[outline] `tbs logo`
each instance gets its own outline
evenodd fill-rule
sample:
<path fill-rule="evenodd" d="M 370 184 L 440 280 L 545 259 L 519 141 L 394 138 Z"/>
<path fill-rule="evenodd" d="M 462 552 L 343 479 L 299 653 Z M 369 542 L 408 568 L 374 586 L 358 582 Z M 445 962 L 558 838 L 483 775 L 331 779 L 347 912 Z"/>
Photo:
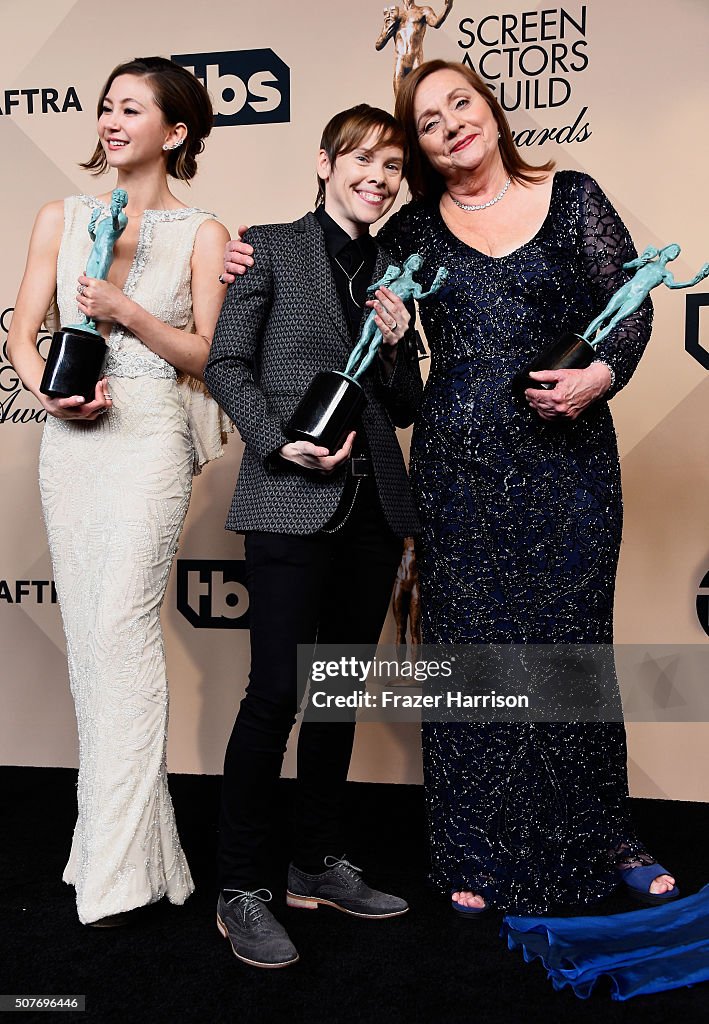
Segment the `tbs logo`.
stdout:
<path fill-rule="evenodd" d="M 245 562 L 232 560 L 197 560 L 177 559 L 177 608 L 194 628 L 249 628 L 249 600 L 245 582 Z"/>
<path fill-rule="evenodd" d="M 175 55 L 171 59 L 186 68 L 203 82 L 212 98 L 215 112 L 214 126 L 244 125 L 287 122 L 290 118 L 290 69 L 270 48 L 214 53 Z"/>

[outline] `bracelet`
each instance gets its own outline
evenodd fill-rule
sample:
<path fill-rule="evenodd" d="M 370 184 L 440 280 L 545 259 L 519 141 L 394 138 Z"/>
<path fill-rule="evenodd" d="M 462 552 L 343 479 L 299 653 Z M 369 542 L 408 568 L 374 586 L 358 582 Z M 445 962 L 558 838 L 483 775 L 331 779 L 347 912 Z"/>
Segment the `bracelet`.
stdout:
<path fill-rule="evenodd" d="M 614 369 L 603 359 L 595 359 L 592 364 L 599 364 L 605 366 L 608 370 L 610 374 L 610 384 L 608 390 L 612 390 L 615 385 L 616 377 Z"/>

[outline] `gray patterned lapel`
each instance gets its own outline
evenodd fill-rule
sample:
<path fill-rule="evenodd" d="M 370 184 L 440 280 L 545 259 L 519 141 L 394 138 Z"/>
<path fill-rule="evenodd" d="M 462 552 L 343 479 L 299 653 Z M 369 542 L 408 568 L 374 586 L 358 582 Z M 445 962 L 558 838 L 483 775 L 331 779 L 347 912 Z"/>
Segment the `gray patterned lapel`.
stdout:
<path fill-rule="evenodd" d="M 323 233 L 315 217 L 310 212 L 294 224 L 297 242 L 297 251 L 304 269 L 304 280 L 303 291 L 307 293 L 309 287 L 336 329 L 338 337 L 347 353 L 351 351 L 352 345 L 346 320 L 341 305 L 326 249 Z"/>

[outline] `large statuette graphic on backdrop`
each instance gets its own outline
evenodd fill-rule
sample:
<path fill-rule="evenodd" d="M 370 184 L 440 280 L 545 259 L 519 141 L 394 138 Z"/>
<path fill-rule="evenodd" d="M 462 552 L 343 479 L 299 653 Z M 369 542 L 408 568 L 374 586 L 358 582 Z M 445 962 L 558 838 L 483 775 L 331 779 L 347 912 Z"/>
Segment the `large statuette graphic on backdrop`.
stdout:
<path fill-rule="evenodd" d="M 528 388 L 539 389 L 552 389 L 554 384 L 530 379 L 529 373 L 543 370 L 582 369 L 590 365 L 596 357 L 597 347 L 620 322 L 637 311 L 652 289 L 663 283 L 670 289 L 691 288 L 709 275 L 709 263 L 705 263 L 693 278 L 685 282 L 676 282 L 667 264 L 677 258 L 682 248 L 674 242 L 660 249 L 649 245 L 637 259 L 623 265 L 623 269 L 629 270 L 636 269 L 634 276 L 614 293 L 604 310 L 597 316 L 582 334 L 567 332 L 513 380 L 513 390 L 520 395 Z"/>
<path fill-rule="evenodd" d="M 404 79 L 424 61 L 424 38 L 428 27 L 439 30 L 452 10 L 453 0 L 445 0 L 440 13 L 436 13 L 430 6 L 417 4 L 411 0 L 405 0 L 400 5 L 383 7 L 384 23 L 374 47 L 380 52 L 392 38 L 395 55 L 394 91 L 395 97 Z"/>
<path fill-rule="evenodd" d="M 360 380 L 372 363 L 382 343 L 382 335 L 375 322 L 376 311 L 372 310 L 364 323 L 358 340 L 343 371 L 322 371 L 316 374 L 285 428 L 285 432 L 290 440 L 305 440 L 327 449 L 331 454 L 338 450 L 356 422 L 367 401 Z M 423 293 L 421 284 L 413 280 L 413 274 L 423 267 L 424 259 L 418 254 L 413 254 L 404 261 L 403 268 L 390 265 L 381 279 L 369 286 L 368 292 L 373 293 L 382 286 L 387 287 L 405 302 L 411 299 L 424 300 L 441 288 L 448 276 L 446 268 L 440 267 L 429 290 Z"/>
<path fill-rule="evenodd" d="M 84 316 L 84 322 L 63 327 L 54 333 L 40 386 L 41 392 L 53 398 L 64 398 L 80 394 L 88 402 L 93 400 L 97 383 L 102 373 L 107 347 L 93 320 Z M 88 226 L 88 232 L 93 244 L 86 267 L 86 277 L 106 280 L 112 262 L 114 245 L 129 222 L 124 210 L 128 201 L 127 193 L 120 188 L 112 192 L 110 208 L 95 207 Z"/>

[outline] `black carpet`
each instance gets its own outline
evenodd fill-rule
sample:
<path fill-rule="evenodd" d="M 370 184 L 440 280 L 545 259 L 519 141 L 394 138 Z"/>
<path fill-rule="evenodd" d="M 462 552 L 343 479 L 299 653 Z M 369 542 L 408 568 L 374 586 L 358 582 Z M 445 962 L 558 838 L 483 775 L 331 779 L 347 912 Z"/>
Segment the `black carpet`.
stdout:
<path fill-rule="evenodd" d="M 346 853 L 353 863 L 365 866 L 370 883 L 408 898 L 412 908 L 405 917 L 381 922 L 362 921 L 325 908 L 310 912 L 287 909 L 281 896 L 271 906 L 287 928 L 302 957 L 298 965 L 275 972 L 250 968 L 237 961 L 215 927 L 214 861 L 219 778 L 173 775 L 170 782 L 180 830 L 198 890 L 182 908 L 162 903 L 141 912 L 140 919 L 126 929 L 96 930 L 78 924 L 72 890 L 61 882 L 75 815 L 75 772 L 68 769 L 0 768 L 5 825 L 2 849 L 0 994 L 86 994 L 86 1013 L 23 1013 L 14 1019 L 117 1022 L 214 1022 L 314 1024 L 469 1024 L 524 1024 L 608 1021 L 612 1024 L 691 1024 L 709 1019 L 709 984 L 634 999 L 624 1004 L 611 1002 L 608 988 L 601 987 L 584 1003 L 568 992 L 555 993 L 538 963 L 527 965 L 498 938 L 501 916 L 494 912 L 474 921 L 456 919 L 443 898 L 426 888 L 423 796 L 420 787 L 349 784 L 348 807 L 353 843 Z M 676 873 L 686 896 L 707 882 L 704 852 L 709 825 L 709 805 L 635 800 L 634 812 L 638 830 L 655 854 Z M 281 781 L 278 843 L 284 855 L 268 867 L 268 883 L 279 893 L 284 889 L 292 782 Z M 622 895 L 615 895 L 592 911 L 614 913 L 635 908 Z"/>

